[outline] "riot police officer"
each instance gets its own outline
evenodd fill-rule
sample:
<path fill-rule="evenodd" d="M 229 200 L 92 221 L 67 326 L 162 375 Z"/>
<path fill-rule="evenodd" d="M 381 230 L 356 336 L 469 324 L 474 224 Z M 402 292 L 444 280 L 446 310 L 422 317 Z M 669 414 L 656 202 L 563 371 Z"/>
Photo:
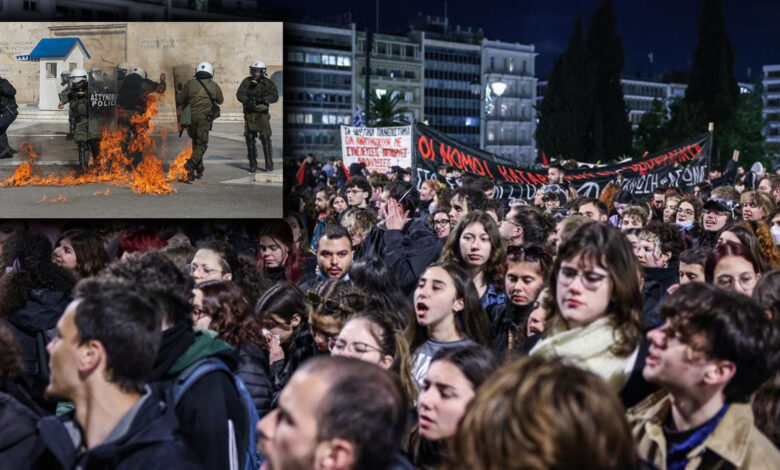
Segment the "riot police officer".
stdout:
<path fill-rule="evenodd" d="M 125 79 L 129 74 L 132 70 L 131 64 L 125 62 L 120 64 L 116 66 L 117 86 L 117 90 L 121 89 L 122 86 Z"/>
<path fill-rule="evenodd" d="M 249 165 L 249 173 L 257 172 L 257 152 L 254 139 L 258 136 L 262 146 L 265 160 L 265 168 L 261 171 L 272 171 L 273 167 L 269 105 L 278 101 L 278 92 L 276 86 L 266 75 L 266 65 L 259 60 L 252 63 L 250 67 L 250 76 L 245 78 L 240 85 L 236 94 L 237 100 L 243 104 L 243 108 L 245 124 L 245 140 L 247 145 Z"/>
<path fill-rule="evenodd" d="M 163 93 L 166 89 L 166 77 L 165 73 L 161 73 L 159 83 L 148 79 L 146 71 L 141 67 L 132 68 L 132 72 L 125 77 L 119 90 L 117 101 L 118 106 L 117 117 L 117 122 L 120 127 L 124 127 L 128 132 L 128 137 L 133 136 L 137 136 L 140 131 L 139 126 L 143 126 L 146 123 L 140 123 L 132 124 L 131 119 L 133 115 L 138 114 L 142 115 L 146 112 L 147 106 L 146 95 L 153 92 L 158 93 Z M 142 156 L 140 151 L 133 156 L 133 164 L 138 165 Z M 123 142 L 122 146 L 125 154 L 127 154 L 127 144 Z"/>
<path fill-rule="evenodd" d="M 7 129 L 16 118 L 18 114 L 18 108 L 15 99 L 16 91 L 12 84 L 7 79 L 0 77 L 0 159 L 9 158 L 13 156 L 17 151 L 10 147 L 6 133 Z"/>
<path fill-rule="evenodd" d="M 196 68 L 195 77 L 186 82 L 176 96 L 176 103 L 178 107 L 183 108 L 189 106 L 190 110 L 191 122 L 187 127 L 187 132 L 192 141 L 192 157 L 184 164 L 188 173 L 186 181 L 190 182 L 196 177 L 201 178 L 204 172 L 203 157 L 207 148 L 208 138 L 213 122 L 220 114 L 219 106 L 224 100 L 222 91 L 218 84 L 213 81 L 214 70 L 212 65 L 207 62 L 200 62 Z"/>
<path fill-rule="evenodd" d="M 63 71 L 61 74 L 61 82 L 62 90 L 58 94 L 60 103 L 66 104 L 68 101 L 68 95 L 71 90 L 71 75 L 69 71 Z M 68 116 L 68 132 L 66 136 L 66 140 L 72 140 L 73 138 L 75 126 L 75 120 L 73 110 L 69 107 Z"/>
<path fill-rule="evenodd" d="M 88 76 L 87 71 L 81 68 L 76 68 L 71 73 L 72 88 L 67 97 L 67 102 L 74 113 L 75 119 L 74 142 L 76 142 L 78 147 L 78 154 L 79 168 L 80 172 L 86 171 L 89 158 L 87 152 L 91 149 L 92 156 L 96 158 L 99 150 L 99 142 L 100 136 L 90 132 L 89 127 L 89 119 L 90 99 L 88 95 Z M 64 107 L 64 103 L 61 102 L 58 106 L 59 110 Z"/>

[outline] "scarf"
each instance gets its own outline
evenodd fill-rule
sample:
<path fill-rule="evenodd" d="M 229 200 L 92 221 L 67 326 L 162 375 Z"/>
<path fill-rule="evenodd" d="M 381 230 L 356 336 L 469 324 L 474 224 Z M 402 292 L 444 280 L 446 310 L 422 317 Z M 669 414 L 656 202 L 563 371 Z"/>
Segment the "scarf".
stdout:
<path fill-rule="evenodd" d="M 193 328 L 185 323 L 180 323 L 166 330 L 162 334 L 161 345 L 150 376 L 150 381 L 159 380 L 167 375 L 169 370 L 182 354 L 184 354 L 194 342 L 195 336 Z"/>
<path fill-rule="evenodd" d="M 620 337 L 620 333 L 613 328 L 611 316 L 602 317 L 583 327 L 579 327 L 567 330 L 564 322 L 560 315 L 556 315 L 549 324 L 547 336 L 542 340 L 531 350 L 530 355 L 539 355 L 545 358 L 558 357 L 565 358 L 572 364 L 594 373 L 604 379 L 615 392 L 619 392 L 627 381 L 637 355 L 637 351 L 627 357 L 618 357 L 608 350 Z"/>

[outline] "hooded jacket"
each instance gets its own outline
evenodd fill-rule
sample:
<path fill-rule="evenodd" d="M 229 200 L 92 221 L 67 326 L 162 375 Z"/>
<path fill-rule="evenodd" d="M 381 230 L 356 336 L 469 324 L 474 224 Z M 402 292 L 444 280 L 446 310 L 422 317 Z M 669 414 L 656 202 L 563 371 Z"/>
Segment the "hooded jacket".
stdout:
<path fill-rule="evenodd" d="M 53 416 L 42 419 L 38 425 L 39 444 L 41 452 L 33 468 L 96 470 L 110 469 L 119 470 L 168 470 L 172 469 L 193 470 L 202 468 L 193 452 L 187 446 L 177 432 L 178 424 L 174 413 L 167 405 L 161 392 L 147 386 L 146 392 L 136 404 L 120 420 L 103 443 L 90 449 L 83 450 L 83 433 L 73 414 L 58 417 Z"/>
<path fill-rule="evenodd" d="M 242 399 L 238 393 L 232 380 L 225 373 L 213 372 L 204 376 L 188 389 L 176 406 L 175 410 L 185 442 L 194 450 L 204 469 L 222 470 L 228 468 L 232 451 L 229 445 L 229 427 L 228 420 L 232 422 L 235 433 L 236 451 L 239 458 L 239 468 L 243 467 L 245 454 L 243 450 L 249 438 L 247 434 L 248 420 Z M 189 342 L 189 346 L 161 376 L 151 378 L 168 387 L 177 379 L 178 375 L 194 363 L 206 357 L 216 357 L 223 361 L 234 373 L 238 364 L 238 354 L 225 342 L 217 338 L 217 333 L 209 330 L 197 330 L 185 329 L 185 334 L 174 341 L 181 344 Z M 164 333 L 163 346 L 159 355 L 165 354 L 166 350 L 175 349 L 175 345 L 166 345 Z"/>

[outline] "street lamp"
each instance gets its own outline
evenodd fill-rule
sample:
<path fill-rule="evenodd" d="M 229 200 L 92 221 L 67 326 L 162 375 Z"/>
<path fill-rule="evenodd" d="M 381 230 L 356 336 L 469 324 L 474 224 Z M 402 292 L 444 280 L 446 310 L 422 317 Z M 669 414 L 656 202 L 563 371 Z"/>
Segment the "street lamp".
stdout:
<path fill-rule="evenodd" d="M 470 86 L 471 92 L 475 95 L 482 95 L 481 97 L 483 102 L 481 123 L 482 131 L 480 132 L 481 138 L 480 146 L 486 146 L 485 135 L 487 132 L 487 116 L 493 113 L 494 109 L 494 102 L 500 98 L 505 92 L 508 86 L 509 85 L 499 79 L 488 84 L 483 88 L 481 84 L 475 81 Z"/>

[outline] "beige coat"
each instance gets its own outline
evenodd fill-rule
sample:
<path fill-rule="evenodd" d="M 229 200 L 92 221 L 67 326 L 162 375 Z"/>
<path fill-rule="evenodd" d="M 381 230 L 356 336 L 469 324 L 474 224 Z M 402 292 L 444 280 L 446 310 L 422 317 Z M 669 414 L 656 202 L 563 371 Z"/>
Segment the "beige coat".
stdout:
<path fill-rule="evenodd" d="M 780 469 L 780 454 L 769 439 L 764 436 L 753 424 L 753 415 L 749 404 L 732 403 L 728 410 L 712 433 L 702 444 L 691 450 L 685 470 L 704 469 L 723 470 L 727 469 L 774 470 Z M 667 392 L 661 390 L 627 411 L 627 416 L 634 438 L 637 443 L 640 458 L 653 464 L 660 470 L 666 470 L 666 443 L 662 425 L 671 410 L 671 399 Z"/>

